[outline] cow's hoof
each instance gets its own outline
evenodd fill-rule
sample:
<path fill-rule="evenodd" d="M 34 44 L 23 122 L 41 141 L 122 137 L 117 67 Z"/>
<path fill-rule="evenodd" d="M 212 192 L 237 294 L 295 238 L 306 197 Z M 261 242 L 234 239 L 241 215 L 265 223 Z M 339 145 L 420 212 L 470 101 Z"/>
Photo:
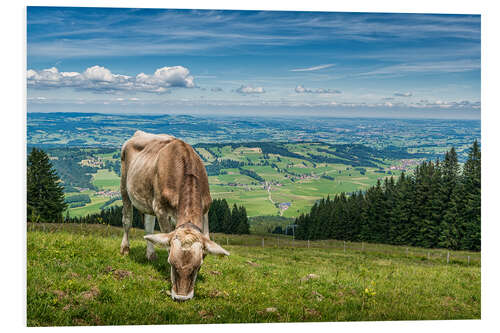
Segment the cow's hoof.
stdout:
<path fill-rule="evenodd" d="M 146 253 L 146 258 L 150 261 L 155 261 L 157 258 L 157 254 L 154 252 L 150 253 Z"/>
<path fill-rule="evenodd" d="M 125 247 L 121 247 L 120 252 L 123 255 L 128 255 L 130 250 L 129 246 L 123 246 Z"/>

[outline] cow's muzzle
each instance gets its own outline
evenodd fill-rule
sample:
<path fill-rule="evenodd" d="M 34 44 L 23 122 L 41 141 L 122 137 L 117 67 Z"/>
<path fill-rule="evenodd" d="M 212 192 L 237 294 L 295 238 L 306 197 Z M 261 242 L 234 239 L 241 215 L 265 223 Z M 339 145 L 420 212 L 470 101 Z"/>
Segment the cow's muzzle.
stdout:
<path fill-rule="evenodd" d="M 171 296 L 173 300 L 182 301 L 186 301 L 192 299 L 194 295 L 194 288 L 186 295 L 180 295 L 176 294 L 173 288 L 171 290 Z"/>

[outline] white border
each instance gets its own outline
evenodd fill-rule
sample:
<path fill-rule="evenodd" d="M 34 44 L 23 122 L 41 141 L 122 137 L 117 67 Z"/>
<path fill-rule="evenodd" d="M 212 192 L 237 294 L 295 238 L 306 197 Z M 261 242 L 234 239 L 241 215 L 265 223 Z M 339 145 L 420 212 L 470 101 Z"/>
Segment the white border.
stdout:
<path fill-rule="evenodd" d="M 242 2 L 216 0 L 206 1 L 175 0 L 169 1 L 132 0 L 44 1 L 27 0 L 3 4 L 0 19 L 2 26 L 2 66 L 4 77 L 1 81 L 3 157 L 1 161 L 3 180 L 1 191 L 3 233 L 2 242 L 2 291 L 1 304 L 2 326 L 6 328 L 23 328 L 26 324 L 26 268 L 25 215 L 25 160 L 26 114 L 25 91 L 26 49 L 25 33 L 26 29 L 25 5 L 75 6 L 165 8 L 234 9 L 374 12 L 482 14 L 482 135 L 483 169 L 483 222 L 482 237 L 483 241 L 482 298 L 482 320 L 464 321 L 371 322 L 271 324 L 220 325 L 145 326 L 86 328 L 94 330 L 149 330 L 153 331 L 178 330 L 213 332 L 227 332 L 235 330 L 256 330 L 273 331 L 277 329 L 322 331 L 397 332 L 448 331 L 469 332 L 473 330 L 492 331 L 499 313 L 496 303 L 500 300 L 498 247 L 499 227 L 496 196 L 500 187 L 498 172 L 498 122 L 499 104 L 495 98 L 500 87 L 498 65 L 500 58 L 498 50 L 499 14 L 493 1 L 439 1 L 433 0 L 405 1 L 364 1 L 332 2 L 313 0 L 297 3 L 286 1 L 268 1 L 257 0 Z M 59 330 L 74 330 L 82 328 L 49 328 Z"/>

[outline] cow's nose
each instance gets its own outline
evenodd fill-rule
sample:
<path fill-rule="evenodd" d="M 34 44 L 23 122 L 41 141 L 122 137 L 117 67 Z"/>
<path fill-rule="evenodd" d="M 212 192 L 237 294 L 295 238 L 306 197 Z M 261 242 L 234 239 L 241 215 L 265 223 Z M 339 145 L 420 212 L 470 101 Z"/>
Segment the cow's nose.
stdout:
<path fill-rule="evenodd" d="M 172 287 L 171 294 L 171 296 L 173 300 L 182 301 L 186 301 L 192 299 L 194 295 L 194 289 L 190 291 L 187 295 L 182 295 L 176 294 Z"/>

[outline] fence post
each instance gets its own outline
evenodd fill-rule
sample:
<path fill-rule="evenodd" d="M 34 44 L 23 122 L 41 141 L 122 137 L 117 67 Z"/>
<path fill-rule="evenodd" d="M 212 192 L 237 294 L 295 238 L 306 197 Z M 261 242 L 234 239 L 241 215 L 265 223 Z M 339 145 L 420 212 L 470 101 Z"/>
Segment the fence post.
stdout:
<path fill-rule="evenodd" d="M 262 246 L 264 249 L 264 238 L 262 238 Z"/>
<path fill-rule="evenodd" d="M 364 242 L 362 242 L 362 251 L 364 251 Z"/>
<path fill-rule="evenodd" d="M 343 242 L 344 248 L 344 253 L 346 253 L 346 242 L 345 241 Z"/>
<path fill-rule="evenodd" d="M 430 252 L 427 252 L 427 259 L 430 260 Z"/>
<path fill-rule="evenodd" d="M 309 238 L 307 243 L 308 249 L 310 247 L 310 243 Z"/>
<path fill-rule="evenodd" d="M 228 238 L 226 236 L 226 245 L 228 245 Z"/>
<path fill-rule="evenodd" d="M 470 263 L 470 256 L 468 256 L 468 266 Z"/>
<path fill-rule="evenodd" d="M 406 249 L 406 257 L 408 257 L 408 246 Z"/>
<path fill-rule="evenodd" d="M 449 251 L 447 251 L 447 265 L 449 262 Z"/>

